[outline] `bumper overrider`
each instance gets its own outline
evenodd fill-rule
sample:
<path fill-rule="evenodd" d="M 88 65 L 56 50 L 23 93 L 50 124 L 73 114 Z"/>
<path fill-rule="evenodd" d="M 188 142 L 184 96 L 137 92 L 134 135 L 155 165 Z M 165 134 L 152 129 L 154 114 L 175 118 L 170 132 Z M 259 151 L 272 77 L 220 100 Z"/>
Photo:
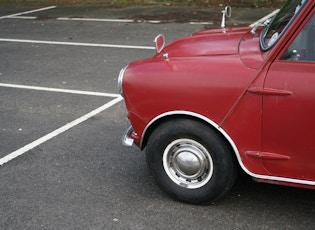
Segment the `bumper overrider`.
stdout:
<path fill-rule="evenodd" d="M 134 140 L 131 136 L 133 132 L 133 129 L 131 125 L 125 132 L 122 138 L 122 142 L 124 146 L 131 147 L 133 145 L 134 141 Z"/>

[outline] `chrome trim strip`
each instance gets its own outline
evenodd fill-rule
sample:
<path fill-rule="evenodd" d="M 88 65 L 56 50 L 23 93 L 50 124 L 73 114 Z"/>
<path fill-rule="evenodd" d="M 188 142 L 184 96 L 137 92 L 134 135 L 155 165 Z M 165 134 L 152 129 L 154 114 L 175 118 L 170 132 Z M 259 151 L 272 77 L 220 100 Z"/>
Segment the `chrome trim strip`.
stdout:
<path fill-rule="evenodd" d="M 164 49 L 165 43 L 165 38 L 163 34 L 158 34 L 155 38 L 153 42 L 155 43 L 155 48 L 157 53 L 159 53 Z M 161 40 L 162 38 L 162 44 L 159 44 L 159 40 Z"/>
<path fill-rule="evenodd" d="M 215 128 L 227 139 L 234 151 L 236 155 L 238 161 L 242 169 L 249 175 L 256 178 L 267 180 L 279 181 L 292 183 L 297 184 L 302 184 L 315 186 L 315 181 L 304 180 L 288 178 L 283 177 L 271 176 L 256 174 L 248 170 L 243 163 L 241 159 L 240 154 L 234 142 L 226 132 L 217 124 L 215 122 L 204 116 L 193 112 L 180 110 L 178 111 L 171 111 L 161 114 L 150 121 L 146 127 L 145 128 L 141 138 L 140 147 L 143 143 L 143 139 L 149 127 L 156 121 L 164 117 L 172 115 L 186 115 L 198 118 L 208 123 Z"/>

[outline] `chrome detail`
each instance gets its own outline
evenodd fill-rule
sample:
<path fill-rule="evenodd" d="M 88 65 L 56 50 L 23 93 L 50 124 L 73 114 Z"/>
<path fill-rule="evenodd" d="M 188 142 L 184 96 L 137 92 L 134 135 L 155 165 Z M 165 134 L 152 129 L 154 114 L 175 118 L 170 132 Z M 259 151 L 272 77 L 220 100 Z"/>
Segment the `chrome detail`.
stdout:
<path fill-rule="evenodd" d="M 298 52 L 297 50 L 292 50 L 291 55 L 291 59 L 290 60 L 298 61 L 299 60 L 301 56 Z"/>
<path fill-rule="evenodd" d="M 169 57 L 168 53 L 164 53 L 163 56 L 164 59 L 168 59 Z"/>
<path fill-rule="evenodd" d="M 254 25 L 250 32 L 251 32 L 252 36 L 256 36 L 257 35 L 256 31 L 258 28 L 259 27 L 264 26 L 262 27 L 269 25 L 271 21 L 271 18 L 268 19 L 262 23 L 258 23 Z"/>
<path fill-rule="evenodd" d="M 232 11 L 231 6 L 226 6 L 224 10 L 220 12 L 222 13 L 222 14 L 221 27 L 221 28 L 225 28 L 225 18 L 227 17 L 231 17 L 231 13 Z"/>
<path fill-rule="evenodd" d="M 131 147 L 133 145 L 134 141 L 135 140 L 131 138 L 131 134 L 133 131 L 133 129 L 131 125 L 125 132 L 122 139 L 122 142 L 124 146 Z"/>
<path fill-rule="evenodd" d="M 165 38 L 163 34 L 160 34 L 156 36 L 153 42 L 155 43 L 156 52 L 159 53 L 164 49 L 165 43 Z"/>
<path fill-rule="evenodd" d="M 204 146 L 197 142 L 191 139 L 178 139 L 169 144 L 165 150 L 163 156 L 163 166 L 167 174 L 172 181 L 181 186 L 190 189 L 194 189 L 199 188 L 205 185 L 211 178 L 213 174 L 213 162 L 210 154 Z"/>
<path fill-rule="evenodd" d="M 258 24 L 264 24 L 265 21 L 269 19 L 272 20 L 272 19 L 280 10 L 281 9 L 277 9 L 275 10 L 262 18 L 258 20 L 250 25 L 249 26 L 249 27 L 253 27 Z"/>
<path fill-rule="evenodd" d="M 118 82 L 118 90 L 121 96 L 123 96 L 123 85 L 122 87 L 123 83 L 123 79 L 125 71 L 126 70 L 128 66 L 126 66 L 122 68 L 120 72 L 117 80 Z"/>
<path fill-rule="evenodd" d="M 141 139 L 140 146 L 143 147 L 143 143 L 146 133 L 152 124 L 159 120 L 160 119 L 168 116 L 177 115 L 191 116 L 192 117 L 198 118 L 206 122 L 217 129 L 217 130 L 221 132 L 220 129 L 221 129 L 218 124 L 217 124 L 208 118 L 204 116 L 197 113 L 192 112 L 188 111 L 180 110 L 175 110 L 177 111 L 172 111 L 166 112 L 157 116 L 148 123 L 143 132 Z"/>
<path fill-rule="evenodd" d="M 246 173 L 251 176 L 255 178 L 269 180 L 285 182 L 301 184 L 310 185 L 315 186 L 315 181 L 290 178 L 281 177 L 275 176 L 271 176 L 259 174 L 254 173 L 247 169 L 243 163 L 238 149 L 236 145 L 232 139 L 218 124 L 206 117 L 197 113 L 191 112 L 189 111 L 180 110 L 176 111 L 171 111 L 161 114 L 150 121 L 148 125 L 145 128 L 142 135 L 141 139 L 140 146 L 143 147 L 143 141 L 146 134 L 146 133 L 151 125 L 160 119 L 168 116 L 177 115 L 181 115 L 194 117 L 200 119 L 204 121 L 213 127 L 221 133 L 225 138 L 231 146 L 236 156 L 239 163 L 239 164 L 244 171 Z"/>

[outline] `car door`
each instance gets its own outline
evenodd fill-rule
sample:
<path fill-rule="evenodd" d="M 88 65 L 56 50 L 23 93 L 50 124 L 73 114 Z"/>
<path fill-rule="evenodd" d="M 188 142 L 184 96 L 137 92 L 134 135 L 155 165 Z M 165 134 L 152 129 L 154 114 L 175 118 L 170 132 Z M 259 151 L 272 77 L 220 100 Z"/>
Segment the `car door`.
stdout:
<path fill-rule="evenodd" d="M 274 176 L 298 179 L 309 181 L 315 181 L 315 48 L 315 19 L 314 12 L 308 17 L 309 21 L 303 26 L 301 30 L 297 31 L 293 42 L 286 47 L 284 54 L 275 60 L 271 65 L 265 80 L 264 89 L 270 93 L 263 95 L 262 142 L 262 151 L 265 155 L 262 161 L 265 168 Z"/>

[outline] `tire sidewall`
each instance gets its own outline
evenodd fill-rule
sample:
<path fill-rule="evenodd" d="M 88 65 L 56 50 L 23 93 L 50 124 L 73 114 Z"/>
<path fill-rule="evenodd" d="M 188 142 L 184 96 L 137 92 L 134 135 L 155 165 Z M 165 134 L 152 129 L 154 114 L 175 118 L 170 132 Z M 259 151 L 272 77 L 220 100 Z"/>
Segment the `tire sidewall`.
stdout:
<path fill-rule="evenodd" d="M 191 203 L 206 203 L 215 201 L 224 195 L 230 188 L 234 182 L 235 178 L 235 164 L 229 147 L 223 139 L 213 129 L 198 122 L 184 119 L 171 122 L 167 122 L 159 126 L 152 134 L 147 145 L 147 163 L 153 175 L 161 187 L 170 195 L 180 200 Z M 175 183 L 167 174 L 163 165 L 163 154 L 167 146 L 173 141 L 182 138 L 191 139 L 198 142 L 208 150 L 213 162 L 213 173 L 209 181 L 201 187 L 192 189 L 183 187 Z"/>

